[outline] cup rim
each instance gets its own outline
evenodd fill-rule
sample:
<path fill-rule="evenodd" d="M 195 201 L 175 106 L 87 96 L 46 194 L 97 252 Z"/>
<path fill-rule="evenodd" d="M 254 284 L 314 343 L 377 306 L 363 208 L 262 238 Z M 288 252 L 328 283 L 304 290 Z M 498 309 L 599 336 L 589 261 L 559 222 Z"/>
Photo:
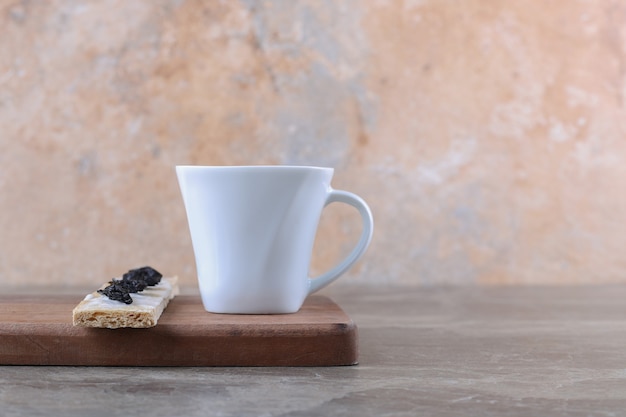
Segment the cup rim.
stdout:
<path fill-rule="evenodd" d="M 329 167 L 305 165 L 217 165 L 213 166 L 209 165 L 175 165 L 176 169 L 193 170 L 269 170 L 311 170 L 334 171 L 334 168 Z"/>

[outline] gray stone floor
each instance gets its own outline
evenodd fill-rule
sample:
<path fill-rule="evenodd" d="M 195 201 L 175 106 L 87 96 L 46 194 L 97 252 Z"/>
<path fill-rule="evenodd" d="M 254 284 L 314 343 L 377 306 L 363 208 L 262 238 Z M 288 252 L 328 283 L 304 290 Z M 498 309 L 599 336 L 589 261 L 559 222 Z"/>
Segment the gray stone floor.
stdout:
<path fill-rule="evenodd" d="M 343 287 L 325 292 L 339 303 L 358 324 L 360 333 L 360 365 L 351 367 L 309 368 L 109 368 L 87 367 L 0 367 L 0 416 L 221 416 L 586 416 L 626 416 L 626 286 L 600 286 L 595 287 L 482 287 L 359 289 Z"/>

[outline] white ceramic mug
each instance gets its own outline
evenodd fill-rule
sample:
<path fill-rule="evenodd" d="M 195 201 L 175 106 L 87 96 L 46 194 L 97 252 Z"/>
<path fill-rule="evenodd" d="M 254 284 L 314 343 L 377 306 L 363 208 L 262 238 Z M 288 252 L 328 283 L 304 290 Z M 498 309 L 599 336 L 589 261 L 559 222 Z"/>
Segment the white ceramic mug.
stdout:
<path fill-rule="evenodd" d="M 373 219 L 370 209 L 361 198 L 349 192 L 334 190 L 329 186 L 334 170 L 330 168 L 298 166 L 177 166 L 176 171 L 186 211 L 196 262 L 199 286 L 203 304 L 207 311 L 217 313 L 261 314 L 292 313 L 299 310 L 307 296 L 331 283 L 350 268 L 363 254 L 370 243 L 373 231 Z M 344 202 L 358 209 L 362 217 L 363 229 L 357 245 L 345 259 L 329 271 L 313 279 L 308 277 L 311 256 L 322 208 L 333 202 Z"/>

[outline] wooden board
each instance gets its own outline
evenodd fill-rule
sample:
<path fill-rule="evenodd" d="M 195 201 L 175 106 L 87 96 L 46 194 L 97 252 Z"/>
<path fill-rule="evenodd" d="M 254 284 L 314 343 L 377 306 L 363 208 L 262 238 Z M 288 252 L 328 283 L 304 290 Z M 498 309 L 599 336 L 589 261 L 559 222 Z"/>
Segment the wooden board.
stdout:
<path fill-rule="evenodd" d="M 78 365 L 101 366 L 318 366 L 353 365 L 357 363 L 358 349 L 357 326 L 332 300 L 324 296 L 310 296 L 298 313 L 279 315 L 228 315 L 208 313 L 203 309 L 200 298 L 195 296 L 179 296 L 172 300 L 154 328 L 145 329 L 98 329 L 72 326 L 72 310 L 84 296 L 12 296 L 0 295 L 0 365 Z"/>

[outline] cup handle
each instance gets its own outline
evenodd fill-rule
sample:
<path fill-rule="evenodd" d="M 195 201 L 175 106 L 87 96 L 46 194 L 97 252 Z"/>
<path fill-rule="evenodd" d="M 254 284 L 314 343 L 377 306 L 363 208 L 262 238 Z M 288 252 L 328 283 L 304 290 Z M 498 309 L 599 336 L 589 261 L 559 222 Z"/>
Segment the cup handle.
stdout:
<path fill-rule="evenodd" d="M 355 194 L 345 191 L 335 190 L 331 190 L 326 200 L 324 207 L 334 202 L 340 202 L 348 204 L 354 207 L 358 210 L 362 217 L 363 229 L 358 243 L 347 257 L 332 269 L 312 279 L 309 278 L 309 295 L 323 288 L 331 283 L 348 270 L 363 254 L 369 245 L 372 238 L 373 230 L 373 217 L 370 209 L 363 199 Z"/>

